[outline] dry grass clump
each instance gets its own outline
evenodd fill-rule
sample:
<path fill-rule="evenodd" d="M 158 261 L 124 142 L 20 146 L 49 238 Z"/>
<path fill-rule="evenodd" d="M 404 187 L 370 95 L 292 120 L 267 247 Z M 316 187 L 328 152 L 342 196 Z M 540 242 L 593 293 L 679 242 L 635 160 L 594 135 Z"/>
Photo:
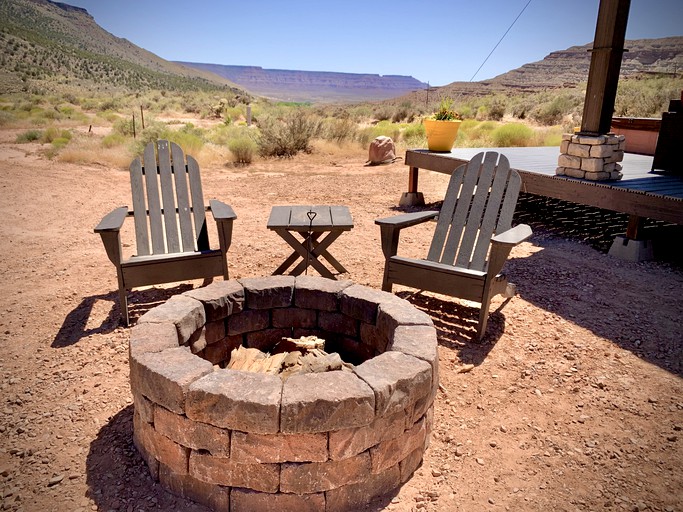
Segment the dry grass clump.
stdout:
<path fill-rule="evenodd" d="M 62 149 L 55 157 L 58 161 L 77 164 L 90 164 L 94 163 L 109 167 L 121 169 L 127 169 L 134 156 L 129 145 L 124 144 L 111 147 L 104 147 L 102 144 L 102 138 L 94 135 L 80 135 L 74 137 L 69 145 Z"/>

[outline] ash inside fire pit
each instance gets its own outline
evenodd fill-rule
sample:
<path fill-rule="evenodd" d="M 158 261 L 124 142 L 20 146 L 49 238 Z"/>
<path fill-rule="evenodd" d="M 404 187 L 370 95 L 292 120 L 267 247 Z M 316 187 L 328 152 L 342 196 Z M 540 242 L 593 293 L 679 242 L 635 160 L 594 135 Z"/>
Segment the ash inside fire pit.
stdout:
<path fill-rule="evenodd" d="M 433 402 L 438 386 L 437 334 L 429 317 L 393 295 L 347 282 L 339 282 L 311 276 L 275 276 L 218 282 L 175 297 L 145 314 L 131 331 L 130 349 L 131 385 L 135 401 L 134 440 L 154 476 L 168 490 L 218 510 L 286 510 L 351 511 L 377 497 L 390 493 L 407 480 L 421 463 L 432 426 Z M 324 351 L 340 361 L 340 369 L 324 372 L 270 371 L 300 349 L 286 350 L 304 336 L 324 340 Z M 259 372 L 246 371 L 253 365 Z"/>

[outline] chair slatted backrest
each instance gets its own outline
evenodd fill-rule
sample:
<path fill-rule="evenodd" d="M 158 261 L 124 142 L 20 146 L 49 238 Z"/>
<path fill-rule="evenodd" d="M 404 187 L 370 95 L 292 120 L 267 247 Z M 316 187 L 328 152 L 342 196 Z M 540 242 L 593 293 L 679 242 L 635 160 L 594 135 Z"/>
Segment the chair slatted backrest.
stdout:
<path fill-rule="evenodd" d="M 130 164 L 130 172 L 137 251 L 138 256 L 200 251 L 209 249 L 208 237 L 199 168 L 195 159 L 188 155 L 186 160 L 182 150 L 177 144 L 162 140 L 151 142 L 145 147 L 142 160 L 138 157 Z"/>
<path fill-rule="evenodd" d="M 510 228 L 521 185 L 521 179 L 518 173 L 510 168 L 508 159 L 503 155 L 494 152 L 478 153 L 466 164 L 460 166 L 452 174 L 438 220 L 435 233 L 426 259 L 432 261 L 485 272 L 491 237 Z"/>

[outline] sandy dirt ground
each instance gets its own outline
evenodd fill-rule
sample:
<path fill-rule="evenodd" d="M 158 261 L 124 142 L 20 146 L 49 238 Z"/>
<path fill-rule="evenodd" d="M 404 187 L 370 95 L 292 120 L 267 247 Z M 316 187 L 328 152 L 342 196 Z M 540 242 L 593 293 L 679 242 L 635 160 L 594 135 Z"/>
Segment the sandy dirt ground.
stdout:
<path fill-rule="evenodd" d="M 505 271 L 518 286 L 518 296 L 505 305 L 496 298 L 485 343 L 472 342 L 477 310 L 472 305 L 446 297 L 395 290 L 431 315 L 438 331 L 442 389 L 436 400 L 435 429 L 421 469 L 394 495 L 368 505 L 368 510 L 414 511 L 573 511 L 578 510 L 683 511 L 683 299 L 683 271 L 673 264 L 620 262 L 586 245 L 537 229 L 531 239 L 515 249 Z M 115 271 L 93 229 L 103 215 L 119 205 L 130 204 L 127 171 L 100 165 L 73 165 L 47 160 L 38 144 L 14 144 L 15 133 L 0 131 L 0 392 L 0 509 L 16 511 L 199 511 L 207 509 L 168 493 L 152 480 L 132 443 L 132 410 L 127 355 L 128 329 L 120 326 Z M 204 196 L 229 202 L 238 214 L 229 255 L 231 278 L 269 275 L 288 254 L 287 245 L 265 227 L 271 206 L 278 204 L 344 204 L 350 207 L 356 226 L 333 245 L 331 251 L 350 271 L 343 277 L 379 289 L 383 262 L 375 219 L 398 213 L 397 201 L 407 185 L 407 168 L 401 163 L 365 168 L 363 156 L 343 158 L 312 155 L 258 163 L 246 168 L 218 166 L 203 169 Z M 169 296 L 202 283 L 196 282 L 137 290 L 130 295 L 133 319 Z M 403 234 L 399 253 L 410 256 L 424 256 L 431 232 L 418 226 Z M 419 184 L 429 203 L 443 198 L 447 176 L 423 172 Z M 125 251 L 132 252 L 132 233 L 126 231 Z"/>

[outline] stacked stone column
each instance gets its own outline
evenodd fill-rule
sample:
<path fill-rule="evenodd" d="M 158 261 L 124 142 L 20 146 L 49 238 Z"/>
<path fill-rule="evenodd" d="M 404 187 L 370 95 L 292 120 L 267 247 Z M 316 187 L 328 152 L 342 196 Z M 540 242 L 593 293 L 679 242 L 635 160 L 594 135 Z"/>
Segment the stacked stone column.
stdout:
<path fill-rule="evenodd" d="M 594 136 L 575 134 L 564 134 L 561 145 L 556 174 L 595 181 L 618 180 L 622 178 L 622 166 L 618 163 L 623 160 L 625 145 L 625 136 L 612 134 Z"/>

